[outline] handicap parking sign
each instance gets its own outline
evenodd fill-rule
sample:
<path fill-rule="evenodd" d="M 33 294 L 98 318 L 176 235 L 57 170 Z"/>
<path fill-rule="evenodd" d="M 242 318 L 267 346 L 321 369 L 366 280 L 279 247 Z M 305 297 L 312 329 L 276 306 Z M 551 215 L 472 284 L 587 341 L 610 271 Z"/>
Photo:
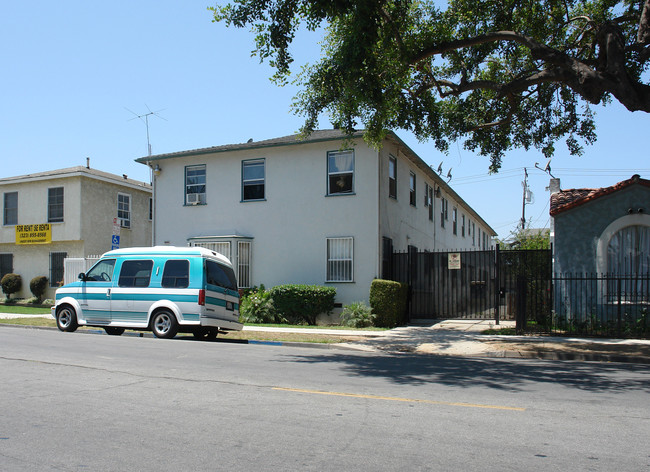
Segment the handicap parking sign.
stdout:
<path fill-rule="evenodd" d="M 120 236 L 118 235 L 112 235 L 112 245 L 111 249 L 117 249 L 119 248 L 120 240 Z"/>

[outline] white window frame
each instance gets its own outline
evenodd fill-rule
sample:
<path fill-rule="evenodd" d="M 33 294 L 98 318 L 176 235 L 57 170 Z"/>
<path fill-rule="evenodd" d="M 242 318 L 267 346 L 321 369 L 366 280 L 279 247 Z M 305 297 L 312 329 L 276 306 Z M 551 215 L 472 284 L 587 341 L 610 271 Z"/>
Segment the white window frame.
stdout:
<path fill-rule="evenodd" d="M 345 150 L 341 151 L 327 151 L 327 196 L 351 195 L 355 193 L 355 155 L 354 150 Z M 336 158 L 337 155 L 344 155 L 346 154 L 351 155 L 352 161 L 351 170 L 339 171 L 334 171 L 330 170 L 330 158 L 332 157 Z M 351 174 L 351 189 L 348 191 L 332 191 L 330 184 L 331 176 L 342 175 L 340 176 Z"/>
<path fill-rule="evenodd" d="M 207 178 L 207 171 L 205 164 L 185 166 L 184 177 L 184 205 L 201 205 L 206 204 Z M 194 170 L 203 170 L 203 181 L 188 183 L 188 172 Z M 203 186 L 203 192 L 194 191 L 196 187 L 200 187 Z"/>
<path fill-rule="evenodd" d="M 242 202 L 258 201 L 262 201 L 266 199 L 266 160 L 263 158 L 259 159 L 251 159 L 242 161 L 242 170 L 241 174 L 242 184 L 241 193 L 242 191 L 241 198 Z M 245 198 L 245 187 L 248 185 L 259 185 L 260 181 L 263 188 L 263 193 L 262 197 L 258 198 Z M 245 170 L 247 166 L 261 166 L 263 170 L 263 174 L 262 178 L 245 179 Z"/>
<path fill-rule="evenodd" d="M 395 156 L 389 155 L 388 175 L 389 179 L 389 197 L 397 200 L 397 160 Z"/>
<path fill-rule="evenodd" d="M 327 238 L 327 253 L 326 276 L 326 282 L 354 282 L 354 237 L 334 237 L 332 238 Z M 349 267 L 346 266 L 349 262 Z M 344 267 L 341 269 L 341 264 Z"/>
<path fill-rule="evenodd" d="M 252 253 L 251 255 L 252 245 L 250 241 L 237 241 L 237 247 L 238 255 L 237 259 L 238 273 L 238 284 L 240 288 L 251 288 L 251 265 Z"/>
<path fill-rule="evenodd" d="M 410 172 L 409 175 L 409 191 L 410 189 L 409 199 L 410 205 L 416 207 L 417 193 L 416 175 L 414 172 Z"/>
<path fill-rule="evenodd" d="M 3 195 L 3 225 L 8 226 L 14 226 L 18 224 L 18 194 L 17 190 L 12 192 L 5 192 Z M 16 198 L 16 204 L 15 208 L 13 207 L 9 208 L 7 200 L 8 195 L 12 195 L 15 194 Z M 13 211 L 15 211 L 15 222 L 13 218 L 12 221 L 8 221 L 8 214 Z"/>
<path fill-rule="evenodd" d="M 129 194 L 118 192 L 117 201 L 117 216 L 120 223 L 120 227 L 125 228 L 131 228 L 131 195 Z"/>

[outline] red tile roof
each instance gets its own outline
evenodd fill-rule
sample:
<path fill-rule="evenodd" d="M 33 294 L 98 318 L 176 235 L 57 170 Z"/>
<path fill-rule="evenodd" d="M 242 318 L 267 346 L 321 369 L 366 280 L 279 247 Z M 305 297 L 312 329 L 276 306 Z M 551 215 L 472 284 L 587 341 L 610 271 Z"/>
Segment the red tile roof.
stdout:
<path fill-rule="evenodd" d="M 631 185 L 639 184 L 650 187 L 650 180 L 645 179 L 641 179 L 639 175 L 635 174 L 629 179 L 618 183 L 610 187 L 594 189 L 567 189 L 551 195 L 550 208 L 550 215 L 554 216 L 560 213 L 587 203 L 601 197 L 623 189 Z"/>

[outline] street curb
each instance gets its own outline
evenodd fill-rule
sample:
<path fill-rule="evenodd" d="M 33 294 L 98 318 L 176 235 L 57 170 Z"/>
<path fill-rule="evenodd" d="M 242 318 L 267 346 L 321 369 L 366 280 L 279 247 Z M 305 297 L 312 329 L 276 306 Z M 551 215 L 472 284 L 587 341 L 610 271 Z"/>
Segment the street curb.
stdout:
<path fill-rule="evenodd" d="M 402 350 L 379 349 L 363 344 L 356 345 L 347 343 L 317 343 L 229 339 L 223 337 L 210 341 L 202 342 L 216 342 L 234 344 L 244 344 L 283 347 L 288 347 L 350 351 L 373 353 L 388 353 L 392 355 L 423 355 L 445 357 L 477 359 L 528 359 L 568 361 L 612 363 L 625 363 L 650 365 L 650 357 L 632 356 L 600 354 L 591 354 L 559 352 L 540 352 L 512 351 L 503 350 L 473 354 L 450 354 L 435 352 L 418 352 L 414 349 Z M 0 327 L 58 331 L 56 327 L 20 325 L 15 325 L 0 323 Z M 130 333 L 125 333 L 121 336 L 155 338 L 151 332 L 141 331 Z M 108 335 L 101 329 L 76 330 L 75 334 L 81 334 Z M 195 340 L 188 336 L 184 339 Z"/>

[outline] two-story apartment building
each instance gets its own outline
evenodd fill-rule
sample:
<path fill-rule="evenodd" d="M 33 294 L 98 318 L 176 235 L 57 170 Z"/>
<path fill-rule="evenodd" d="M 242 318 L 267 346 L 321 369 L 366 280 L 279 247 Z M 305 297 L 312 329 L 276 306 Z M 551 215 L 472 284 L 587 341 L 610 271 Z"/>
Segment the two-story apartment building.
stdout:
<path fill-rule="evenodd" d="M 29 283 L 32 278 L 38 276 L 48 276 L 49 288 L 46 297 L 52 298 L 55 290 L 63 279 L 63 262 L 66 257 L 82 258 L 91 255 L 97 255 L 107 251 L 117 244 L 121 247 L 151 246 L 151 186 L 143 182 L 85 167 L 80 166 L 58 170 L 0 179 L 0 192 L 3 207 L 2 222 L 0 229 L 0 277 L 11 272 L 19 274 L 23 281 L 22 291 L 15 297 L 26 298 L 31 296 Z"/>
<path fill-rule="evenodd" d="M 382 276 L 382 262 L 392 250 L 405 250 L 410 246 L 429 251 L 452 249 L 483 249 L 489 247 L 495 232 L 446 182 L 393 133 L 389 133 L 380 151 L 365 144 L 361 131 L 348 141 L 339 130 L 322 130 L 302 139 L 297 135 L 144 157 L 136 160 L 152 168 L 154 176 L 154 245 L 191 245 L 208 247 L 227 256 L 238 270 L 239 285 L 243 287 L 264 285 L 269 287 L 285 283 L 326 284 L 336 286 L 338 303 L 367 300 L 371 280 Z"/>

